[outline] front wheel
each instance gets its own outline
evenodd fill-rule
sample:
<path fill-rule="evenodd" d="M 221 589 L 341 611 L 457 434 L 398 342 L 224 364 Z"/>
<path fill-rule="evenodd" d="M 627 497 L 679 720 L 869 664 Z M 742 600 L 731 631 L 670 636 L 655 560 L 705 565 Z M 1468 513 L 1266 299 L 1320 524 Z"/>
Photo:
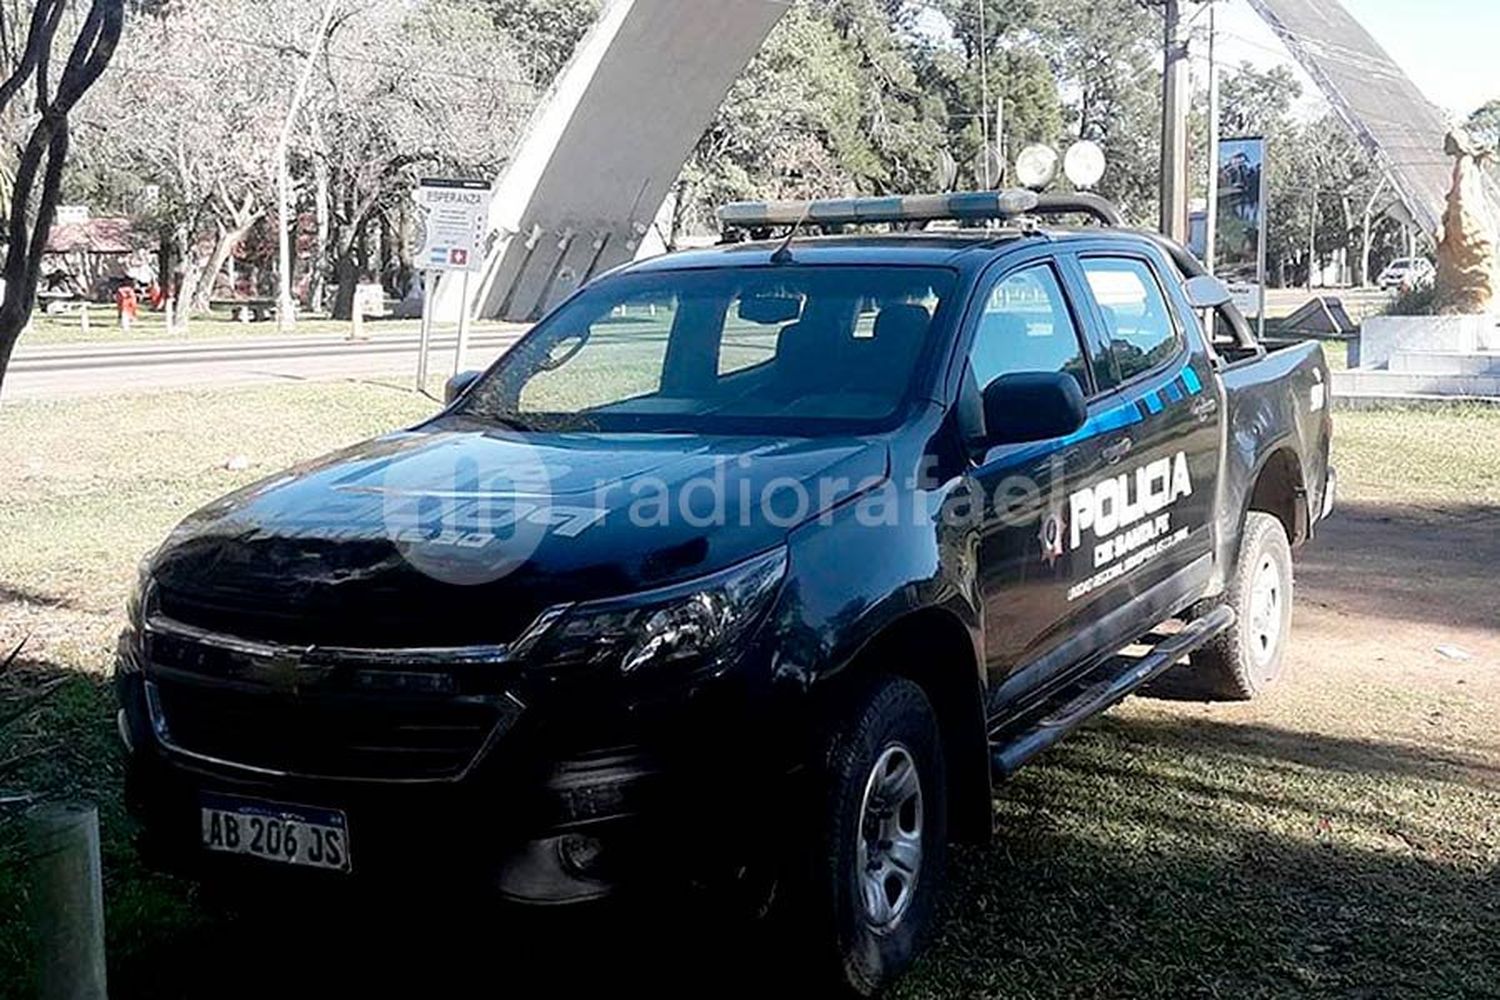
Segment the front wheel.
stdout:
<path fill-rule="evenodd" d="M 1236 623 L 1192 655 L 1190 661 L 1193 671 L 1215 696 L 1228 700 L 1248 700 L 1257 696 L 1280 675 L 1291 628 L 1293 593 L 1293 567 L 1290 547 L 1284 527 L 1276 517 L 1260 512 L 1248 513 L 1238 562 L 1223 601 L 1236 610 Z"/>
<path fill-rule="evenodd" d="M 813 944 L 839 985 L 859 996 L 872 996 L 909 966 L 931 925 L 946 863 L 947 846 L 945 770 L 938 724 L 932 706 L 921 688 L 908 680 L 883 676 L 861 689 L 832 728 L 819 774 L 821 827 L 807 873 L 808 915 L 819 924 Z"/>

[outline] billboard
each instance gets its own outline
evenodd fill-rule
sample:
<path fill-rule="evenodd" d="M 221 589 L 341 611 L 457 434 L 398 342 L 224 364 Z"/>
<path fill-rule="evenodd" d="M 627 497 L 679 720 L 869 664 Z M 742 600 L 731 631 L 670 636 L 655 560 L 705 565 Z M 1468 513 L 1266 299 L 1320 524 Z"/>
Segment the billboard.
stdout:
<path fill-rule="evenodd" d="M 1241 312 L 1247 316 L 1261 316 L 1263 312 L 1267 229 L 1266 183 L 1266 140 L 1259 137 L 1222 139 L 1219 153 L 1216 254 L 1215 272 L 1229 287 Z"/>

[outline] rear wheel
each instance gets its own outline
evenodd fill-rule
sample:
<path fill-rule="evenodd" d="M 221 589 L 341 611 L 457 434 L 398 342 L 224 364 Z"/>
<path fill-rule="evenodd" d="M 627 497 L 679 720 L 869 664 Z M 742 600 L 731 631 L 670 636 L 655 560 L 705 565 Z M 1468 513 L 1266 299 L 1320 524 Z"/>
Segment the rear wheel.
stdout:
<path fill-rule="evenodd" d="M 1251 512 L 1247 517 L 1239 560 L 1225 595 L 1208 607 L 1227 602 L 1236 612 L 1235 624 L 1191 656 L 1190 662 L 1195 674 L 1214 696 L 1229 700 L 1250 700 L 1279 678 L 1291 627 L 1293 595 L 1293 572 L 1290 546 L 1281 521 L 1265 513 Z"/>
<path fill-rule="evenodd" d="M 816 850 L 809 856 L 804 887 L 806 913 L 817 925 L 812 945 L 837 984 L 862 997 L 874 994 L 908 967 L 930 927 L 945 868 L 947 849 L 945 770 L 937 721 L 931 705 L 920 686 L 900 678 L 880 678 L 862 689 L 832 730 L 822 762 L 816 809 L 821 813 Z"/>

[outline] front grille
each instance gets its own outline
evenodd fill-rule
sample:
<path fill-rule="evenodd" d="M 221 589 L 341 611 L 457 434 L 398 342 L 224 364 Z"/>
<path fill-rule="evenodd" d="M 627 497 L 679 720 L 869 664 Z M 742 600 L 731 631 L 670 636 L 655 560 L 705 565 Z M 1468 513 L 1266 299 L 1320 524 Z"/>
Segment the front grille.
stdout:
<path fill-rule="evenodd" d="M 167 618 L 214 633 L 283 644 L 358 647 L 437 647 L 508 642 L 521 633 L 543 609 L 522 591 L 497 599 L 476 589 L 429 593 L 433 588 L 415 584 L 405 590 L 369 588 L 356 595 L 331 592 L 290 593 L 270 588 L 235 590 L 223 585 L 180 590 L 160 585 L 154 592 L 154 608 Z"/>
<path fill-rule="evenodd" d="M 499 709 L 477 700 L 409 699 L 247 691 L 158 678 L 152 682 L 155 703 L 168 743 L 187 752 L 235 764 L 314 777 L 384 780 L 439 780 L 460 776 L 476 758 L 498 721 Z"/>

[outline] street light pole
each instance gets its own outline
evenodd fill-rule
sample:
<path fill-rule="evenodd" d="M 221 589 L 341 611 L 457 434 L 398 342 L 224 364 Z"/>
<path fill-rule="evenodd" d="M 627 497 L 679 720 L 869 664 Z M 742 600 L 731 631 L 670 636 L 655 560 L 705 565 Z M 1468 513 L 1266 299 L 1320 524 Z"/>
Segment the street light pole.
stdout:
<path fill-rule="evenodd" d="M 291 185 L 289 161 L 289 149 L 294 128 L 316 67 L 316 61 L 325 44 L 339 0 L 327 0 L 319 28 L 295 88 L 277 147 L 278 191 L 279 266 L 278 331 L 285 333 L 295 328 L 295 308 L 292 296 L 291 208 Z"/>
<path fill-rule="evenodd" d="M 981 156 L 984 189 L 989 191 L 993 186 L 990 159 L 989 123 L 990 97 L 988 74 L 986 6 L 987 0 L 979 0 L 979 32 L 978 47 L 981 75 L 981 114 L 980 118 L 982 147 Z"/>
<path fill-rule="evenodd" d="M 1187 244 L 1188 202 L 1187 121 L 1190 92 L 1187 44 L 1182 38 L 1181 0 L 1164 0 L 1163 103 L 1161 170 L 1161 207 L 1160 228 L 1165 235 L 1183 244 Z"/>
<path fill-rule="evenodd" d="M 1205 239 L 1204 262 L 1207 272 L 1212 276 L 1216 270 L 1220 172 L 1221 92 L 1216 56 L 1216 5 L 1211 0 L 1209 9 L 1208 48 L 1209 97 L 1207 206 L 1205 226 Z"/>

